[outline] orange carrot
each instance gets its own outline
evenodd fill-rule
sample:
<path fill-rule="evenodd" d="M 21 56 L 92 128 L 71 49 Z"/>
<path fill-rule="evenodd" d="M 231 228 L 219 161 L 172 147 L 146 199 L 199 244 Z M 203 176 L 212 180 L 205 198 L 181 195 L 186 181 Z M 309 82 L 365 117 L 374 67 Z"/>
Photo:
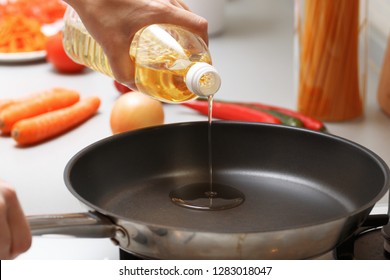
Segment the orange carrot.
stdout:
<path fill-rule="evenodd" d="M 100 106 L 100 99 L 94 96 L 86 98 L 69 107 L 50 112 L 34 117 L 17 122 L 12 129 L 11 135 L 19 145 L 30 145 L 38 143 L 61 134 L 82 123 L 94 115 Z"/>
<path fill-rule="evenodd" d="M 15 104 L 16 101 L 12 99 L 4 99 L 0 100 L 0 112 L 6 108 L 13 104 Z"/>
<path fill-rule="evenodd" d="M 37 94 L 33 97 L 9 106 L 0 112 L 0 129 L 3 134 L 7 134 L 11 131 L 12 127 L 17 121 L 39 115 L 48 112 L 63 108 L 74 104 L 79 101 L 80 97 L 79 93 L 75 91 L 67 89 L 61 88 L 56 88 L 46 91 Z"/>
<path fill-rule="evenodd" d="M 43 25 L 46 24 L 53 23 L 63 18 L 66 7 L 66 4 L 60 0 L 13 0 L 6 1 L 2 0 L 0 4 L 0 52 L 10 53 L 21 52 L 29 52 L 33 51 L 44 50 L 46 41 L 46 37 L 41 30 Z"/>
<path fill-rule="evenodd" d="M 1 99 L 0 100 L 0 112 L 6 108 L 10 106 L 15 104 L 24 102 L 30 99 L 31 99 L 35 98 L 41 94 L 41 92 L 36 93 L 30 94 L 29 95 L 17 98 Z"/>
<path fill-rule="evenodd" d="M 25 52 L 37 51 L 45 49 L 46 40 L 46 36 L 41 32 L 41 25 L 36 19 L 32 18 L 28 18 L 25 16 L 17 14 L 19 15 L 7 16 L 3 17 L 0 21 L 0 52 L 10 53 Z"/>
<path fill-rule="evenodd" d="M 63 18 L 64 13 L 66 8 L 66 3 L 60 0 L 2 0 L 0 4 L 0 18 L 7 15 L 11 15 L 20 14 L 29 18 L 33 18 L 38 20 L 41 24 L 45 24 L 52 23 Z"/>

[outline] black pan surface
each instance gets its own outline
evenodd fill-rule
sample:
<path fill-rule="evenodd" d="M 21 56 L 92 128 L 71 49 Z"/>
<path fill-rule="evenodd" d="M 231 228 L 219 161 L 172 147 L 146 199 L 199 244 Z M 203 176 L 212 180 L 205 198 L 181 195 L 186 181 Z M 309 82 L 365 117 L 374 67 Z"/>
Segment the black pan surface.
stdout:
<path fill-rule="evenodd" d="M 65 170 L 65 180 L 69 189 L 77 198 L 90 207 L 108 216 L 158 228 L 176 228 L 182 230 L 219 233 L 270 232 L 325 224 L 336 220 L 353 218 L 356 224 L 361 223 L 374 205 L 385 193 L 389 186 L 389 171 L 386 165 L 376 154 L 357 144 L 329 134 L 276 125 L 228 122 L 213 122 L 211 129 L 211 149 L 214 182 L 234 187 L 245 195 L 245 202 L 232 209 L 213 211 L 195 210 L 181 207 L 171 202 L 168 194 L 174 189 L 192 183 L 209 181 L 209 159 L 208 124 L 204 122 L 175 124 L 144 129 L 107 138 L 84 149 L 71 160 Z"/>

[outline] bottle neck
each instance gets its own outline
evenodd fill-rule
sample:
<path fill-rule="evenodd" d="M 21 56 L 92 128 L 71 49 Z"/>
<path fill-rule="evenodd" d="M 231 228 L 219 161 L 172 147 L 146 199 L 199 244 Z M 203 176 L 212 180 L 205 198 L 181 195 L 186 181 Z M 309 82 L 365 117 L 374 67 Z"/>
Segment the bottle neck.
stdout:
<path fill-rule="evenodd" d="M 203 62 L 195 62 L 189 69 L 186 75 L 186 84 L 189 90 L 199 96 L 208 97 L 206 96 L 214 95 L 219 89 L 221 85 L 221 79 L 216 69 L 211 65 L 207 63 Z"/>

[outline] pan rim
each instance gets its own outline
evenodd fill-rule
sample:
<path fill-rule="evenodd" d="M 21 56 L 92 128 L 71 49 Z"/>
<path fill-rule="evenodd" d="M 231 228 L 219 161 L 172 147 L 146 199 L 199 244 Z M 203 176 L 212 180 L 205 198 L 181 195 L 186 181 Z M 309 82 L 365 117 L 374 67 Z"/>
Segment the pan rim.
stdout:
<path fill-rule="evenodd" d="M 299 131 L 299 133 L 304 133 L 316 135 L 341 142 L 363 152 L 369 156 L 380 168 L 384 178 L 383 185 L 380 190 L 372 200 L 360 206 L 356 209 L 348 212 L 348 215 L 339 215 L 328 219 L 324 219 L 314 223 L 303 224 L 294 228 L 295 229 L 314 227 L 329 223 L 340 221 L 369 210 L 370 212 L 374 205 L 388 192 L 390 185 L 390 169 L 384 160 L 377 154 L 368 148 L 351 140 L 335 135 L 318 131 L 308 130 L 310 129 L 280 125 L 276 124 L 258 123 L 235 121 L 213 121 L 213 125 L 224 126 L 230 126 L 235 125 L 244 126 L 269 127 L 287 130 Z M 64 174 L 64 178 L 65 184 L 69 191 L 80 201 L 89 208 L 102 214 L 115 219 L 119 219 L 128 222 L 151 226 L 184 231 L 192 231 L 187 227 L 173 226 L 154 223 L 154 224 L 135 219 L 130 219 L 126 217 L 112 213 L 90 202 L 75 191 L 70 180 L 71 168 L 78 159 L 95 148 L 115 139 L 127 138 L 130 135 L 136 135 L 146 133 L 150 131 L 180 127 L 181 126 L 201 126 L 208 125 L 208 121 L 194 121 L 192 122 L 185 122 L 173 123 L 149 127 L 123 133 L 109 136 L 91 144 L 85 147 L 75 154 L 68 162 L 65 167 Z M 208 231 L 204 230 L 196 230 L 199 232 L 222 233 L 214 230 Z M 281 228 L 275 231 L 280 231 L 291 230 L 291 227 Z M 237 232 L 222 232 L 224 233 L 233 234 Z M 267 231 L 262 232 L 276 232 L 271 229 Z M 253 231 L 249 231 L 245 233 L 250 233 Z"/>

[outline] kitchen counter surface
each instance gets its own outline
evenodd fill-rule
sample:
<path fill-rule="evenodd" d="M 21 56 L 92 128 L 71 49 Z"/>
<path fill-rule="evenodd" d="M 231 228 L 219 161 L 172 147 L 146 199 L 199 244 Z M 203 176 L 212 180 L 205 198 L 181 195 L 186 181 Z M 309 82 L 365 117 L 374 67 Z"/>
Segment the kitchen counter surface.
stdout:
<path fill-rule="evenodd" d="M 12 183 L 16 189 L 26 215 L 40 214 L 85 212 L 85 208 L 68 192 L 63 180 L 63 173 L 65 166 L 71 157 L 87 145 L 111 135 L 109 124 L 109 115 L 113 104 L 118 95 L 110 78 L 88 70 L 80 75 L 63 75 L 56 73 L 48 63 L 40 61 L 31 63 L 0 63 L 0 98 L 15 97 L 57 86 L 68 87 L 80 91 L 82 96 L 97 95 L 103 100 L 98 114 L 87 122 L 66 134 L 47 142 L 28 148 L 17 147 L 12 139 L 5 137 L 0 137 L 0 177 Z M 221 74 L 223 83 L 217 98 L 229 100 L 257 101 L 295 109 L 295 100 L 293 81 L 293 0 L 269 1 L 236 0 L 227 2 L 227 25 L 224 33 L 210 39 L 210 47 L 214 64 Z M 348 122 L 327 124 L 329 131 L 334 134 L 349 139 L 369 148 L 380 156 L 390 165 L 390 119 L 381 112 L 376 101 L 376 90 L 378 75 L 372 70 L 369 74 L 369 87 L 367 95 L 367 106 L 364 118 Z M 34 237 L 32 248 L 18 259 L 118 259 L 118 248 L 112 245 L 109 239 L 102 240 L 65 238 L 48 238 Z M 207 120 L 207 119 L 180 105 L 165 105 L 166 123 Z M 377 204 L 381 207 L 387 207 L 387 196 Z"/>

